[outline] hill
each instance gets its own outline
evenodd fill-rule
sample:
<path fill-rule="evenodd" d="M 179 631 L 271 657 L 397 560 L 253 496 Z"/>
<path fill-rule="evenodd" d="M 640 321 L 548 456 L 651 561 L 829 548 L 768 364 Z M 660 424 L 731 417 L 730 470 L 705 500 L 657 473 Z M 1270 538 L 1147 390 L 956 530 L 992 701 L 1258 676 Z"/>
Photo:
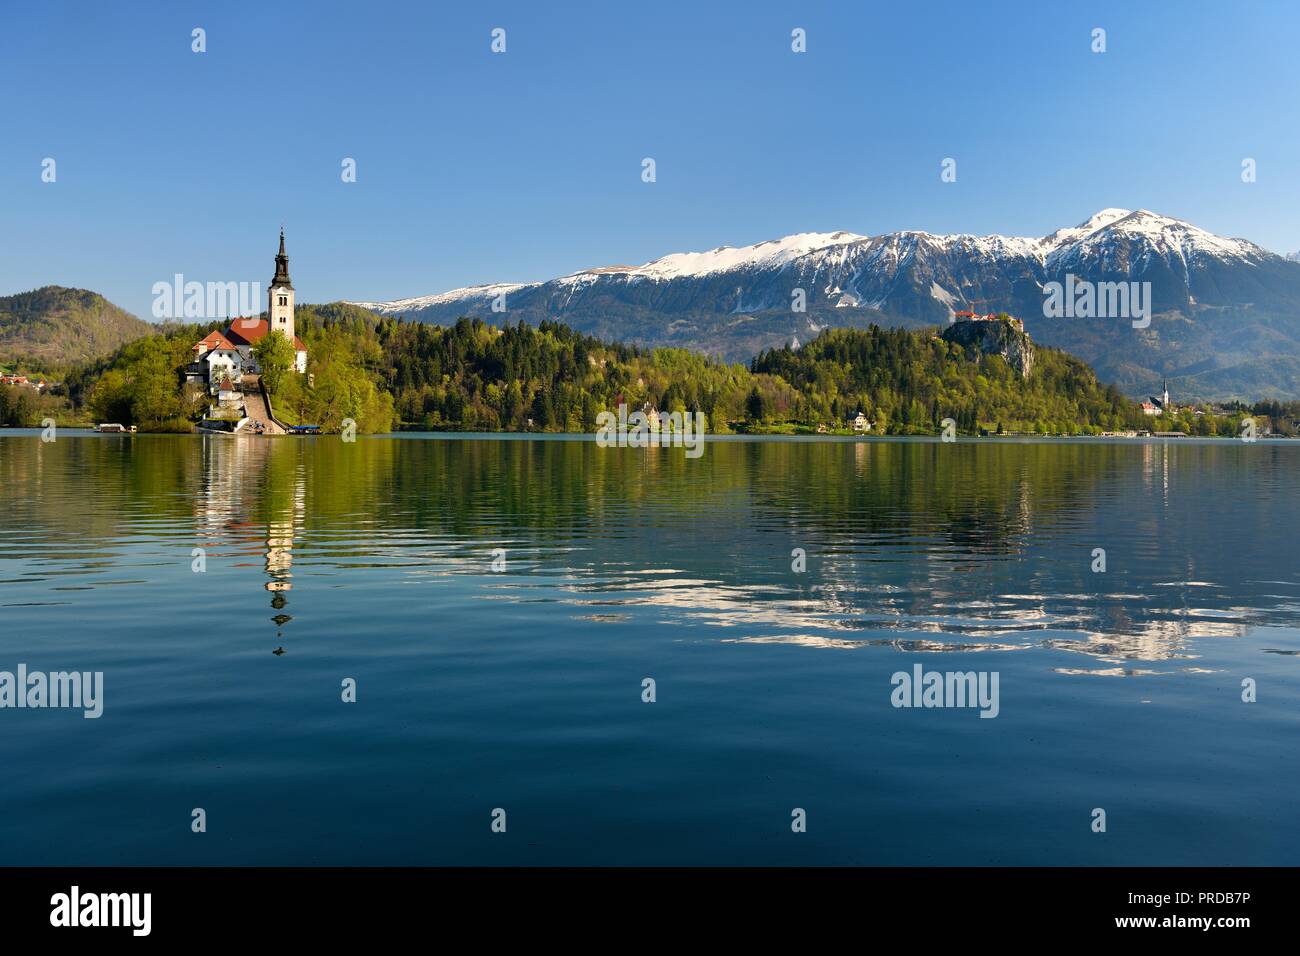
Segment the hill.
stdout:
<path fill-rule="evenodd" d="M 0 358 L 9 362 L 34 362 L 45 367 L 58 367 L 87 362 L 109 355 L 125 344 L 154 333 L 154 327 L 116 306 L 97 293 L 79 289 L 47 286 L 33 291 L 0 298 Z"/>
<path fill-rule="evenodd" d="M 634 410 L 646 404 L 663 412 L 703 412 L 711 432 L 843 430 L 858 411 L 872 421 L 874 434 L 934 434 L 948 416 L 968 435 L 982 428 L 1058 434 L 1086 434 L 1152 425 L 1137 405 L 1101 383 L 1087 365 L 1055 349 L 1037 346 L 1012 322 L 962 323 L 940 330 L 827 329 L 799 349 L 768 350 L 747 365 L 730 364 L 679 348 L 648 349 L 603 341 L 549 320 L 534 328 L 522 322 L 502 329 L 479 320 L 462 319 L 447 328 L 383 318 L 371 327 L 353 315 L 327 324 L 351 334 L 355 353 L 370 356 L 382 387 L 392 394 L 399 419 L 407 427 L 450 430 L 594 432 L 597 414 L 624 404 Z"/>
<path fill-rule="evenodd" d="M 1088 365 L 1058 350 L 1037 345 L 1009 319 L 956 323 L 935 334 L 933 330 L 829 329 L 797 350 L 788 347 L 763 353 L 752 362 L 752 369 L 787 381 L 803 397 L 805 421 L 844 418 L 860 410 L 876 430 L 894 434 L 924 434 L 939 431 L 943 418 L 952 418 L 961 433 L 977 433 L 980 429 L 1048 434 L 1086 434 L 1150 427 L 1138 407 L 1112 387 L 1101 385 Z"/>

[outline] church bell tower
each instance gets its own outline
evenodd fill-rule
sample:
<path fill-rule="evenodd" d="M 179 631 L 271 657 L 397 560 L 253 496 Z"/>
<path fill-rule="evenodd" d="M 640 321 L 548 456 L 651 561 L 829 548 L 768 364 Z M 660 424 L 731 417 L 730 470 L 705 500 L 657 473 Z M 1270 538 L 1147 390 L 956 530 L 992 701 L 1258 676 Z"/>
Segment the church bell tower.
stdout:
<path fill-rule="evenodd" d="M 269 330 L 282 332 L 292 344 L 295 336 L 294 315 L 294 292 L 288 272 L 288 258 L 286 252 L 283 226 L 280 233 L 279 251 L 275 259 L 276 265 L 275 274 L 271 282 L 268 295 L 268 314 Z"/>

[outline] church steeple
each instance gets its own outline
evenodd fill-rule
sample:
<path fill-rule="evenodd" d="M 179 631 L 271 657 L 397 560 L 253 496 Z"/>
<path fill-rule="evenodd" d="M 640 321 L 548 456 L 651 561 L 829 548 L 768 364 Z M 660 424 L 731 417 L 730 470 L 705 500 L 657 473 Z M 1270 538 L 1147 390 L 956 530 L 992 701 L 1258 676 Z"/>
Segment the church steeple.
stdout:
<path fill-rule="evenodd" d="M 282 226 L 280 233 L 279 251 L 275 259 L 276 269 L 271 285 L 272 288 L 281 287 L 292 288 L 291 282 L 288 271 L 288 259 L 285 247 L 284 230 Z"/>
<path fill-rule="evenodd" d="M 268 316 L 269 330 L 281 332 L 293 343 L 295 335 L 294 299 L 295 295 L 288 271 L 288 258 L 285 249 L 284 231 L 281 227 L 279 252 L 276 257 L 276 272 L 268 291 Z M 305 366 L 297 370 L 305 372 Z"/>

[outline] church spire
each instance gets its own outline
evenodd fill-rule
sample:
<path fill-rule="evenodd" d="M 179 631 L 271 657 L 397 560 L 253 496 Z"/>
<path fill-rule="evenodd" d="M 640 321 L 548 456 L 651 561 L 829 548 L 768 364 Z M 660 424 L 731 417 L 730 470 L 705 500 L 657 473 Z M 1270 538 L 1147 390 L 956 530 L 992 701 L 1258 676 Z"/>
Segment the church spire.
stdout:
<path fill-rule="evenodd" d="M 285 239 L 283 225 L 280 232 L 279 251 L 275 259 L 276 269 L 271 285 L 272 288 L 279 287 L 293 288 L 291 282 L 288 271 L 288 259 L 285 247 Z"/>

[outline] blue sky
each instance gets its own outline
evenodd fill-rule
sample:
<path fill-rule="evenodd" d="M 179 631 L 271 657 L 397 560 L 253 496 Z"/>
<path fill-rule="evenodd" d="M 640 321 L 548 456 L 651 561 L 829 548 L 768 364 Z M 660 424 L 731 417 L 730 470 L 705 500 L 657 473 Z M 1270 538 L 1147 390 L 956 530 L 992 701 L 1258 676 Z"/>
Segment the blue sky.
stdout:
<path fill-rule="evenodd" d="M 396 298 L 481 282 L 544 279 L 594 265 L 645 262 L 671 252 L 746 244 L 797 232 L 846 230 L 871 234 L 897 229 L 1041 235 L 1109 206 L 1148 208 L 1284 252 L 1300 249 L 1300 127 L 1296 123 L 1298 7 L 1281 3 L 600 3 L 272 2 L 43 3 L 6 4 L 0 23 L 0 295 L 55 284 L 93 289 L 148 318 L 154 283 L 179 272 L 197 281 L 269 281 L 279 223 L 285 222 L 299 301 Z M 506 29 L 507 53 L 489 52 L 492 28 Z M 1092 28 L 1107 29 L 1107 53 L 1090 52 Z M 791 53 L 790 31 L 806 29 L 808 53 Z M 940 182 L 940 162 L 957 159 L 957 183 Z M 191 29 L 207 30 L 207 53 L 191 52 Z M 641 159 L 656 159 L 657 183 L 641 182 Z M 57 183 L 40 182 L 43 158 L 57 161 Z M 357 161 L 357 183 L 340 181 L 345 156 Z M 1245 156 L 1257 160 L 1258 181 L 1240 181 Z"/>

